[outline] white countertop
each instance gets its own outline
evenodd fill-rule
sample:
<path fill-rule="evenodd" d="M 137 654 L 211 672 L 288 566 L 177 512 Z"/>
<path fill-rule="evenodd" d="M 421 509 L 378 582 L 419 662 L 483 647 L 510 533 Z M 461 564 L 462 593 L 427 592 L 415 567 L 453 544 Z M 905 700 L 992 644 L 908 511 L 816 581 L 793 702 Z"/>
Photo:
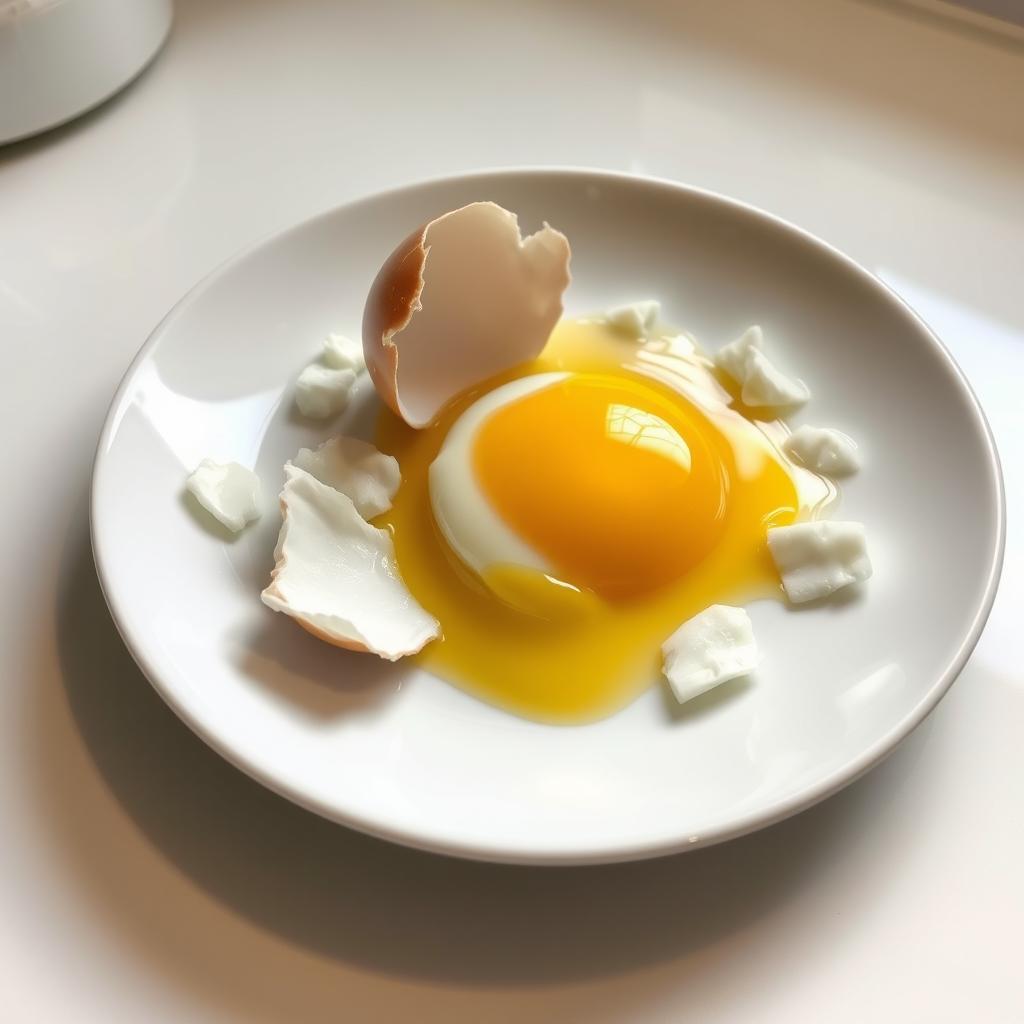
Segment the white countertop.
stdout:
<path fill-rule="evenodd" d="M 717 1022 L 1022 1021 L 1018 941 L 1024 913 L 1024 674 L 1017 644 L 1024 604 L 1024 401 L 1024 117 L 1024 45 L 1010 37 L 870 0 L 778 0 L 488 5 L 465 0 L 382 4 L 182 0 L 166 52 L 118 99 L 65 129 L 0 151 L 0 337 L 9 372 L 2 421 L 8 472 L 3 511 L 7 595 L 0 633 L 4 712 L 0 721 L 0 1018 L 4 1021 L 155 1022 L 486 1021 Z M 1011 516 L 1005 573 L 989 627 L 961 679 L 933 716 L 879 769 L 822 806 L 756 836 L 667 861 L 580 870 L 507 868 L 449 861 L 385 845 L 317 819 L 259 788 L 207 749 L 161 703 L 123 649 L 99 594 L 87 536 L 87 496 L 94 443 L 116 382 L 151 328 L 186 289 L 237 248 L 330 206 L 389 185 L 470 167 L 574 163 L 649 172 L 729 193 L 797 222 L 851 254 L 899 289 L 947 342 L 973 381 L 1001 446 Z"/>

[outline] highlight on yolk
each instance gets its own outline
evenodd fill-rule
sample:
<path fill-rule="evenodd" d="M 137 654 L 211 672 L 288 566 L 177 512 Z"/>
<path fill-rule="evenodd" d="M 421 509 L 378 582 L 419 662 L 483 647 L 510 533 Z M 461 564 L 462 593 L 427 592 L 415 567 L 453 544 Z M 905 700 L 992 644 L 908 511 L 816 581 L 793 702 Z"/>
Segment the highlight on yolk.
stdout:
<path fill-rule="evenodd" d="M 721 402 L 698 405 L 672 385 L 708 376 L 698 357 L 624 343 L 601 321 L 562 321 L 540 359 L 455 400 L 426 430 L 413 430 L 385 409 L 378 425 L 377 447 L 399 458 L 403 479 L 392 509 L 374 521 L 392 532 L 401 575 L 417 600 L 441 622 L 444 636 L 414 657 L 425 669 L 482 699 L 529 718 L 567 724 L 591 721 L 617 711 L 660 676 L 660 644 L 682 623 L 713 603 L 736 603 L 779 594 L 779 582 L 764 539 L 767 526 L 792 523 L 801 505 L 793 468 L 766 435 Z M 472 451 L 474 477 L 500 519 L 554 568 L 549 574 L 515 565 L 493 565 L 482 580 L 459 560 L 442 536 L 432 516 L 427 473 L 451 426 L 481 395 L 513 379 L 554 370 L 572 375 L 502 406 L 479 427 Z"/>
<path fill-rule="evenodd" d="M 647 594 L 683 576 L 718 543 L 725 525 L 726 485 L 721 466 L 730 453 L 724 439 L 707 429 L 684 404 L 672 401 L 641 381 L 592 374 L 571 376 L 498 409 L 480 428 L 473 450 L 473 474 L 492 508 L 520 539 L 546 559 L 559 579 L 613 601 Z"/>

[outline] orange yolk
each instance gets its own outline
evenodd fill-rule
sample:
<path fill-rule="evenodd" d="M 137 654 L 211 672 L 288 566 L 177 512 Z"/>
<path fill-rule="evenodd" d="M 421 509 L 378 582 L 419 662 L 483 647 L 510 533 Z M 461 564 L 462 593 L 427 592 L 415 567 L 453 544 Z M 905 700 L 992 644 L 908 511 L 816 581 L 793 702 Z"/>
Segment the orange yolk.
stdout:
<path fill-rule="evenodd" d="M 415 657 L 425 669 L 474 695 L 524 716 L 554 723 L 580 723 L 614 713 L 660 676 L 660 644 L 683 622 L 710 605 L 779 595 L 779 581 L 764 542 L 766 526 L 792 523 L 801 504 L 792 467 L 765 433 L 733 410 L 698 407 L 670 382 L 703 380 L 708 371 L 698 356 L 651 356 L 656 346 L 624 342 L 600 321 L 562 321 L 541 358 L 456 399 L 429 428 L 414 431 L 386 410 L 379 421 L 377 446 L 398 458 L 403 478 L 392 509 L 374 521 L 393 533 L 399 570 L 412 593 L 440 621 L 444 636 Z M 431 512 L 428 471 L 453 423 L 481 395 L 510 380 L 553 370 L 574 374 L 562 382 L 520 397 L 497 410 L 478 429 L 471 455 L 476 482 L 498 516 L 552 568 L 550 574 L 514 565 L 492 566 L 481 579 L 460 561 L 439 532 Z"/>
<path fill-rule="evenodd" d="M 543 557 L 557 578 L 610 600 L 640 597 L 678 579 L 703 559 L 718 542 L 725 526 L 726 480 L 721 469 L 730 452 L 723 439 L 696 416 L 693 407 L 670 399 L 643 382 L 601 375 L 575 375 L 517 400 L 493 413 L 480 428 L 473 450 L 473 474 L 493 509 L 521 540 Z"/>

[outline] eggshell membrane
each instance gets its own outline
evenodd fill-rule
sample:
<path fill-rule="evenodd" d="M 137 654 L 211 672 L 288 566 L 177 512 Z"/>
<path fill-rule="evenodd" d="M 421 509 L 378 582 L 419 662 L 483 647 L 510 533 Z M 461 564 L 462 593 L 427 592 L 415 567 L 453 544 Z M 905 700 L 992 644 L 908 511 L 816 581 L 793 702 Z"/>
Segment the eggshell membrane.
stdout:
<path fill-rule="evenodd" d="M 281 496 L 283 522 L 275 553 L 275 564 L 269 584 L 260 597 L 269 608 L 287 614 L 318 639 L 349 650 L 372 653 L 392 661 L 416 652 L 441 633 L 438 622 L 417 603 L 400 577 L 390 534 L 369 524 L 360 516 L 350 498 L 292 464 L 286 466 L 286 484 Z"/>
<path fill-rule="evenodd" d="M 322 483 L 344 494 L 351 499 L 359 515 L 368 520 L 390 509 L 401 480 L 401 475 L 397 460 L 378 451 L 371 443 L 352 437 L 338 436 L 325 442 L 315 449 L 302 448 L 286 466 L 295 466 L 313 476 Z"/>
<path fill-rule="evenodd" d="M 523 240 L 516 215 L 491 202 L 475 202 L 428 222 L 403 241 L 385 262 L 370 289 L 363 316 L 363 344 L 365 360 L 378 394 L 398 416 L 416 429 L 428 425 L 447 402 L 470 387 L 539 355 L 563 312 L 562 295 L 570 280 L 570 247 L 565 235 L 547 225 Z"/>

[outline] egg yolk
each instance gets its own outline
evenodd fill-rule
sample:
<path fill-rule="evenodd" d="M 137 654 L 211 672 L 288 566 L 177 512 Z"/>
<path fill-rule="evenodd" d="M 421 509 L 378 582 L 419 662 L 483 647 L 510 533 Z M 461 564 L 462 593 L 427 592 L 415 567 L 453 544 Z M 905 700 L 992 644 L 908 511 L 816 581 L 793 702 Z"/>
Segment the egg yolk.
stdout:
<path fill-rule="evenodd" d="M 765 544 L 766 527 L 792 523 L 801 504 L 792 467 L 771 440 L 724 403 L 697 406 L 674 385 L 709 373 L 696 356 L 651 356 L 653 347 L 624 342 L 600 321 L 562 321 L 541 358 L 459 397 L 425 430 L 413 430 L 386 410 L 379 421 L 377 446 L 398 458 L 403 478 L 392 509 L 374 521 L 392 532 L 399 568 L 410 591 L 441 623 L 443 636 L 414 657 L 425 669 L 478 697 L 526 717 L 556 723 L 584 723 L 614 713 L 661 676 L 661 643 L 682 623 L 713 603 L 742 603 L 756 597 L 779 596 L 779 581 Z M 548 573 L 513 565 L 492 566 L 481 579 L 460 561 L 438 530 L 431 511 L 428 471 L 451 426 L 479 396 L 510 380 L 554 370 L 571 376 L 500 407 L 480 426 L 472 447 L 473 475 L 497 515 L 554 570 Z"/>
<path fill-rule="evenodd" d="M 636 598 L 683 576 L 715 547 L 725 527 L 726 481 L 721 467 L 729 455 L 725 441 L 697 418 L 693 409 L 665 397 L 643 382 L 597 374 L 573 375 L 496 410 L 480 427 L 473 449 L 473 474 L 492 508 L 520 539 L 545 559 L 559 579 L 609 600 Z"/>

